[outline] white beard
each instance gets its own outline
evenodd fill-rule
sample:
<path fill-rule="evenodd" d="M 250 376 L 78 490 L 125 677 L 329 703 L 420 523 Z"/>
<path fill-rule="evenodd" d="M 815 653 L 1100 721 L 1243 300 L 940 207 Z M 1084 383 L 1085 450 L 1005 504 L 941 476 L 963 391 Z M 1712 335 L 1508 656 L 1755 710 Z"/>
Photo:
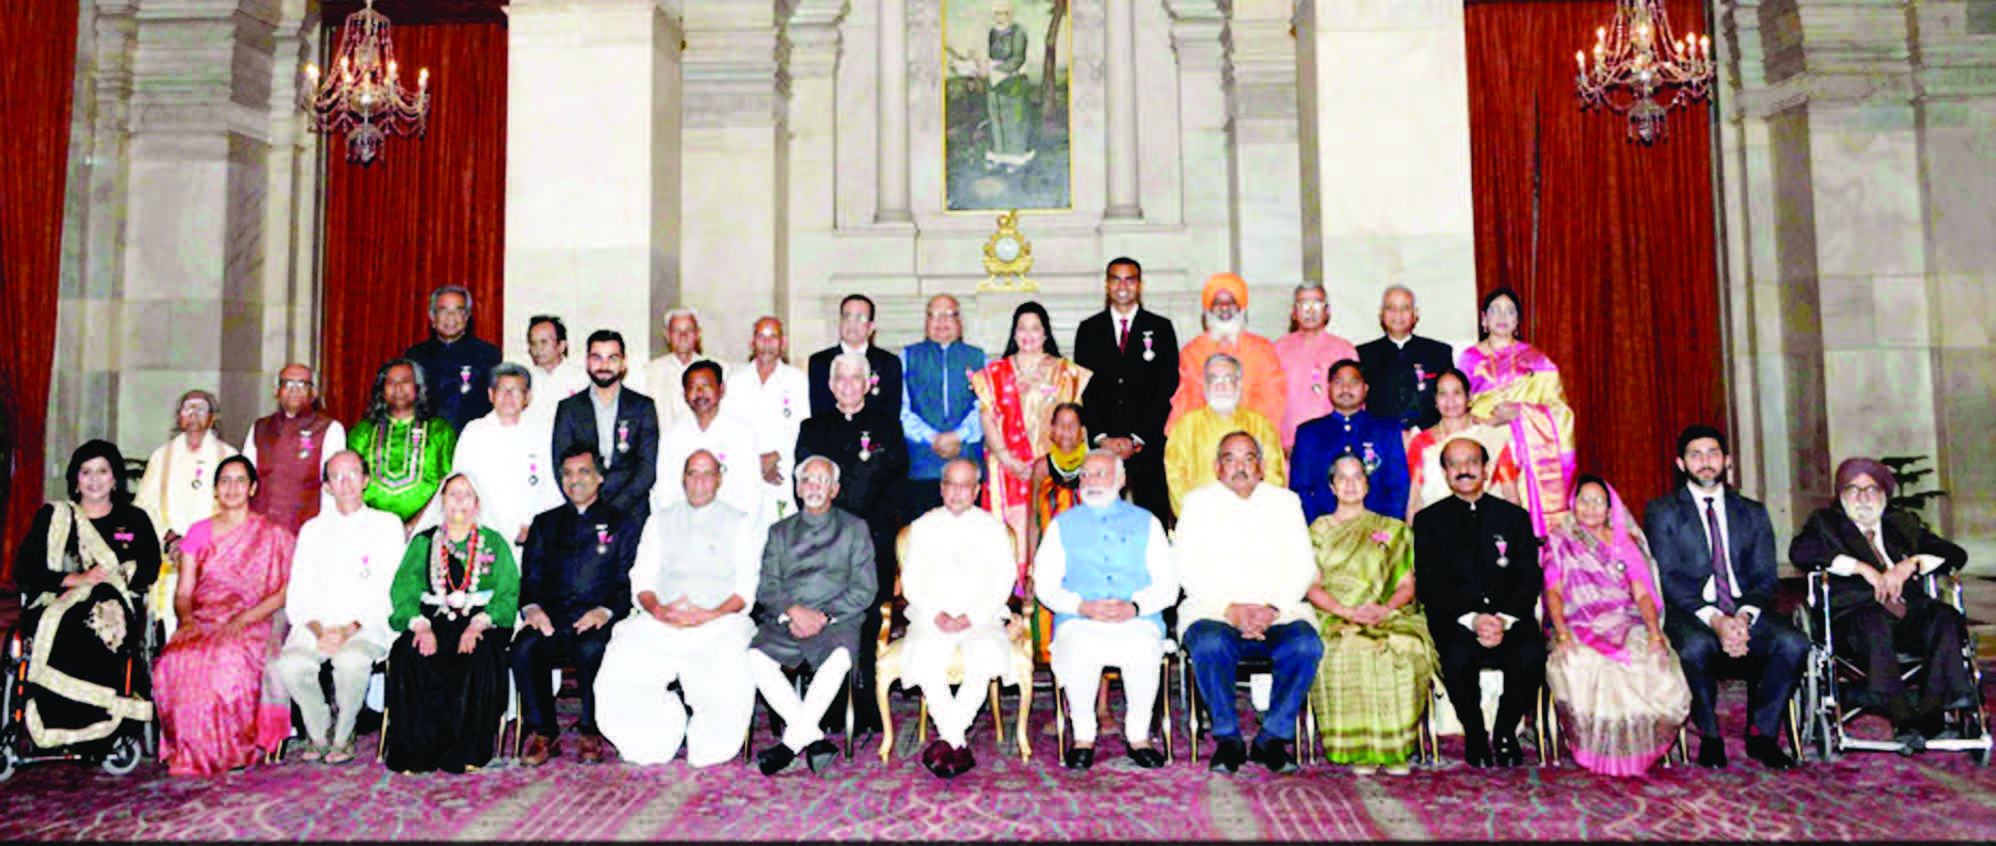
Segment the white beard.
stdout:
<path fill-rule="evenodd" d="M 1233 320 L 1222 320 L 1210 311 L 1206 313 L 1206 318 L 1208 334 L 1213 340 L 1223 343 L 1231 343 L 1237 341 L 1244 332 L 1246 320 L 1245 311 L 1237 311 Z"/>
<path fill-rule="evenodd" d="M 1079 492 L 1080 498 L 1085 505 L 1095 508 L 1102 508 L 1108 506 L 1118 498 L 1116 492 L 1103 488 L 1090 488 L 1084 487 Z"/>
<path fill-rule="evenodd" d="M 1861 503 L 1851 503 L 1845 502 L 1843 507 L 1848 517 L 1859 526 L 1875 526 L 1879 525 L 1884 509 L 1883 504 Z"/>
<path fill-rule="evenodd" d="M 1230 397 L 1223 399 L 1208 395 L 1208 405 L 1213 412 L 1224 417 L 1232 415 L 1239 406 L 1240 400 L 1238 396 Z"/>

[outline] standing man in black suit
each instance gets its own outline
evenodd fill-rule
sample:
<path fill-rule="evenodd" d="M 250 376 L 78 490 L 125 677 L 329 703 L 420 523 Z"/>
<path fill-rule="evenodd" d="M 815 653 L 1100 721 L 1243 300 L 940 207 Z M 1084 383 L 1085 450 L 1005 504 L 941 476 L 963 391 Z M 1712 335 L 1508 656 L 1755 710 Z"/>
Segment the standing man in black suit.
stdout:
<path fill-rule="evenodd" d="M 605 329 L 593 332 L 588 338 L 586 365 L 593 387 L 563 400 L 557 405 L 550 454 L 561 455 L 577 444 L 595 446 L 604 466 L 600 498 L 641 527 L 649 515 L 649 494 L 656 480 L 656 464 L 660 433 L 655 403 L 651 398 L 622 386 L 627 371 L 622 334 Z"/>
<path fill-rule="evenodd" d="M 1073 345 L 1075 363 L 1094 373 L 1082 395 L 1083 423 L 1093 444 L 1110 450 L 1122 458 L 1133 503 L 1147 510 L 1169 528 L 1173 520 L 1163 462 L 1166 435 L 1163 431 L 1178 384 L 1178 343 L 1171 320 L 1142 308 L 1141 265 L 1132 258 L 1118 257 L 1107 264 L 1105 310 L 1081 321 Z"/>
<path fill-rule="evenodd" d="M 422 372 L 431 415 L 450 421 L 453 431 L 460 433 L 469 422 L 492 412 L 489 373 L 503 359 L 497 346 L 475 336 L 470 327 L 473 302 L 469 291 L 461 286 L 449 285 L 436 289 L 430 296 L 429 318 L 431 330 L 428 338 L 407 348 L 403 356 L 415 362 Z"/>
<path fill-rule="evenodd" d="M 807 375 L 809 384 L 810 415 L 834 412 L 837 402 L 830 387 L 831 363 L 842 352 L 864 355 L 873 370 L 865 399 L 866 406 L 896 420 L 900 418 L 903 385 L 902 364 L 899 356 L 872 343 L 875 322 L 875 305 L 869 297 L 855 293 L 846 296 L 840 303 L 839 343 L 814 353 L 808 359 Z"/>
<path fill-rule="evenodd" d="M 1796 761 L 1780 748 L 1779 735 L 1786 704 L 1804 666 L 1810 647 L 1807 637 L 1773 610 L 1778 582 L 1772 526 L 1764 506 L 1725 487 L 1730 460 L 1724 435 L 1714 427 L 1697 423 L 1684 429 L 1676 441 L 1677 466 L 1687 478 L 1686 486 L 1647 503 L 1642 524 L 1659 568 L 1666 609 L 1664 630 L 1676 651 L 1693 696 L 1692 720 L 1701 738 L 1697 764 L 1707 768 L 1725 768 L 1727 759 L 1714 708 L 1720 674 L 1743 674 L 1749 681 L 1749 729 L 1744 743 L 1747 755 L 1772 770 L 1794 768 Z"/>
<path fill-rule="evenodd" d="M 1430 428 L 1440 420 L 1434 390 L 1438 376 L 1454 366 L 1453 351 L 1449 344 L 1412 334 L 1419 318 L 1413 292 L 1403 285 L 1396 284 L 1387 288 L 1382 297 L 1379 322 L 1386 335 L 1357 347 L 1366 383 L 1370 388 L 1365 409 L 1372 417 L 1398 421 L 1401 430 Z"/>
<path fill-rule="evenodd" d="M 1415 521 L 1415 578 L 1417 597 L 1424 607 L 1439 661 L 1439 674 L 1465 734 L 1465 761 L 1473 767 L 1518 766 L 1525 760 L 1515 730 L 1543 686 L 1546 658 L 1545 636 L 1535 613 L 1543 583 L 1538 541 L 1527 510 L 1484 492 L 1488 450 L 1471 438 L 1457 438 L 1444 445 L 1442 465 L 1453 495 L 1421 510 Z M 1493 723 L 1486 732 L 1480 707 L 1480 670 L 1489 665 L 1503 673 L 1503 689 Z"/>

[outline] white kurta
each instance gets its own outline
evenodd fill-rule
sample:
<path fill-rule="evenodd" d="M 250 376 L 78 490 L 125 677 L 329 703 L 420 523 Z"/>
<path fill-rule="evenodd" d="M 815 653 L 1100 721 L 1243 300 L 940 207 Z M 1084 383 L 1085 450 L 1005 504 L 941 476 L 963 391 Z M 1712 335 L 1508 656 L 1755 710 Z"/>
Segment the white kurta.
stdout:
<path fill-rule="evenodd" d="M 405 551 L 402 522 L 390 513 L 363 506 L 351 514 L 341 514 L 335 506 L 306 521 L 299 531 L 286 592 L 285 615 L 291 627 L 285 647 L 314 649 L 317 642 L 306 623 L 317 620 L 324 626 L 342 626 L 358 621 L 363 625 L 355 637 L 387 650 L 396 638 L 387 621 L 391 612 L 390 587 Z"/>
<path fill-rule="evenodd" d="M 189 448 L 185 432 L 176 434 L 171 440 L 152 452 L 135 496 L 134 504 L 147 513 L 162 536 L 169 531 L 184 536 L 194 523 L 212 516 L 215 510 L 213 475 L 222 460 L 238 453 L 211 430 L 202 440 L 200 448 Z"/>
<path fill-rule="evenodd" d="M 809 389 L 807 375 L 799 368 L 779 362 L 766 380 L 760 376 L 754 361 L 730 369 L 723 409 L 750 423 L 757 433 L 758 449 L 763 453 L 775 452 L 778 456 L 779 482 L 763 484 L 764 508 L 762 518 L 767 525 L 795 511 L 792 482 L 796 443 L 801 423 L 809 414 Z"/>
<path fill-rule="evenodd" d="M 722 380 L 724 384 L 729 370 L 728 365 L 719 358 L 696 353 L 688 360 L 682 361 L 674 354 L 669 352 L 652 360 L 644 367 L 643 380 L 633 388 L 653 398 L 656 403 L 661 433 L 667 431 L 679 422 L 692 417 L 692 412 L 686 401 L 682 379 L 684 372 L 692 363 L 705 359 L 714 361 L 722 367 Z"/>
<path fill-rule="evenodd" d="M 1297 494 L 1262 481 L 1245 500 L 1217 480 L 1187 493 L 1173 542 L 1174 559 L 1186 596 L 1178 611 L 1180 634 L 1202 618 L 1224 622 L 1227 607 L 1233 603 L 1273 605 L 1279 610 L 1276 626 L 1303 619 L 1315 628 L 1316 616 L 1303 595 L 1318 577 L 1314 551 Z"/>
<path fill-rule="evenodd" d="M 569 355 L 550 372 L 529 363 L 528 368 L 531 374 L 531 399 L 523 414 L 539 419 L 544 419 L 551 430 L 557 406 L 561 400 L 587 389 L 592 384 L 581 356 Z"/>
<path fill-rule="evenodd" d="M 755 429 L 748 422 L 722 409 L 704 430 L 699 427 L 697 419 L 690 416 L 671 428 L 663 431 L 658 448 L 657 478 L 649 499 L 652 511 L 656 513 L 685 499 L 683 479 L 686 460 L 697 450 L 704 449 L 714 454 L 725 468 L 717 497 L 752 517 L 759 525 L 767 525 L 762 518 L 763 503 L 760 455 Z"/>
<path fill-rule="evenodd" d="M 1093 704 L 1105 669 L 1115 666 L 1122 675 L 1128 718 L 1124 721 L 1126 737 L 1133 745 L 1147 742 L 1161 677 L 1163 634 L 1151 621 L 1140 616 L 1114 623 L 1083 618 L 1058 621 L 1049 648 L 1050 664 L 1057 682 L 1068 691 L 1069 712 L 1077 744 L 1092 744 L 1099 728 Z M 1083 598 L 1063 584 L 1069 571 L 1099 566 L 1094 562 L 1069 559 L 1056 521 L 1043 537 L 1034 561 L 1035 592 L 1042 606 L 1057 614 L 1078 614 Z M 1145 552 L 1145 564 L 1150 583 L 1131 597 L 1140 615 L 1161 611 L 1176 602 L 1179 591 L 1172 550 L 1160 522 L 1152 517 Z"/>
<path fill-rule="evenodd" d="M 903 593 L 907 601 L 908 626 L 901 659 L 903 677 L 922 689 L 941 738 L 959 747 L 984 698 L 985 683 L 1003 673 L 1009 661 L 1010 644 L 1004 626 L 1017 569 L 1005 522 L 988 511 L 973 507 L 958 515 L 938 507 L 909 524 L 908 558 L 901 563 Z M 935 621 L 939 614 L 967 616 L 971 627 L 959 632 L 944 632 Z M 962 659 L 961 687 L 952 695 L 947 680 L 948 667 L 960 651 Z"/>
<path fill-rule="evenodd" d="M 494 411 L 467 424 L 457 441 L 451 467 L 471 477 L 479 493 L 479 524 L 495 529 L 513 545 L 516 558 L 520 552 L 519 533 L 540 513 L 565 503 L 560 487 L 559 468 L 551 459 L 552 424 L 523 415 L 514 426 L 503 425 Z M 438 504 L 429 510 L 439 510 L 442 497 L 435 499 Z"/>

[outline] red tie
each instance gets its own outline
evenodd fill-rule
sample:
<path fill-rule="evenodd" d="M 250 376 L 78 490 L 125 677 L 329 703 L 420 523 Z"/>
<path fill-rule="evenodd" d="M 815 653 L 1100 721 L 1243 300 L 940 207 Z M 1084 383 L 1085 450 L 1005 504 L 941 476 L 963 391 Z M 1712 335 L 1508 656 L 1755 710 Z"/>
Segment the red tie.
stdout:
<path fill-rule="evenodd" d="M 1119 353 L 1123 353 L 1126 349 L 1129 327 L 1129 318 L 1123 317 L 1118 319 L 1121 327 L 1119 331 L 1118 342 Z"/>

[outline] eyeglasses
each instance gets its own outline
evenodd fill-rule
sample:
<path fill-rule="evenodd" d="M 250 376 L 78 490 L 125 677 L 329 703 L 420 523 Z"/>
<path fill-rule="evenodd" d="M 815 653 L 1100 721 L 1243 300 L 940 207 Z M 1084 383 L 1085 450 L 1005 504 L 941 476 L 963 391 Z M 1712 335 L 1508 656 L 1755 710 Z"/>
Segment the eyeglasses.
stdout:
<path fill-rule="evenodd" d="M 1875 485 L 1847 485 L 1841 490 L 1844 495 L 1859 499 L 1879 500 L 1885 498 L 1883 489 Z"/>
<path fill-rule="evenodd" d="M 181 415 L 196 414 L 207 414 L 211 412 L 210 407 L 205 403 L 192 402 L 182 405 L 178 412 Z"/>
<path fill-rule="evenodd" d="M 311 380 L 291 379 L 285 379 L 280 381 L 280 388 L 285 389 L 299 389 L 308 390 L 312 388 L 313 384 Z"/>
<path fill-rule="evenodd" d="M 1297 309 L 1303 311 L 1324 311 L 1328 309 L 1328 304 L 1324 302 L 1310 301 L 1306 301 L 1295 304 Z"/>
<path fill-rule="evenodd" d="M 1226 384 L 1230 385 L 1237 384 L 1241 381 L 1241 377 L 1237 375 L 1226 375 L 1212 375 L 1207 377 L 1207 382 L 1213 384 Z"/>
<path fill-rule="evenodd" d="M 352 472 L 330 474 L 328 481 L 333 482 L 356 481 L 361 481 L 365 479 L 365 475 L 361 473 Z"/>
<path fill-rule="evenodd" d="M 459 307 L 442 307 L 434 309 L 432 313 L 438 315 L 463 316 L 469 313 L 469 308 Z"/>
<path fill-rule="evenodd" d="M 959 317 L 959 312 L 955 311 L 937 311 L 928 313 L 928 319 L 955 319 Z"/>
<path fill-rule="evenodd" d="M 841 315 L 841 321 L 848 323 L 869 323 L 873 320 L 871 316 L 862 314 L 849 313 Z"/>

